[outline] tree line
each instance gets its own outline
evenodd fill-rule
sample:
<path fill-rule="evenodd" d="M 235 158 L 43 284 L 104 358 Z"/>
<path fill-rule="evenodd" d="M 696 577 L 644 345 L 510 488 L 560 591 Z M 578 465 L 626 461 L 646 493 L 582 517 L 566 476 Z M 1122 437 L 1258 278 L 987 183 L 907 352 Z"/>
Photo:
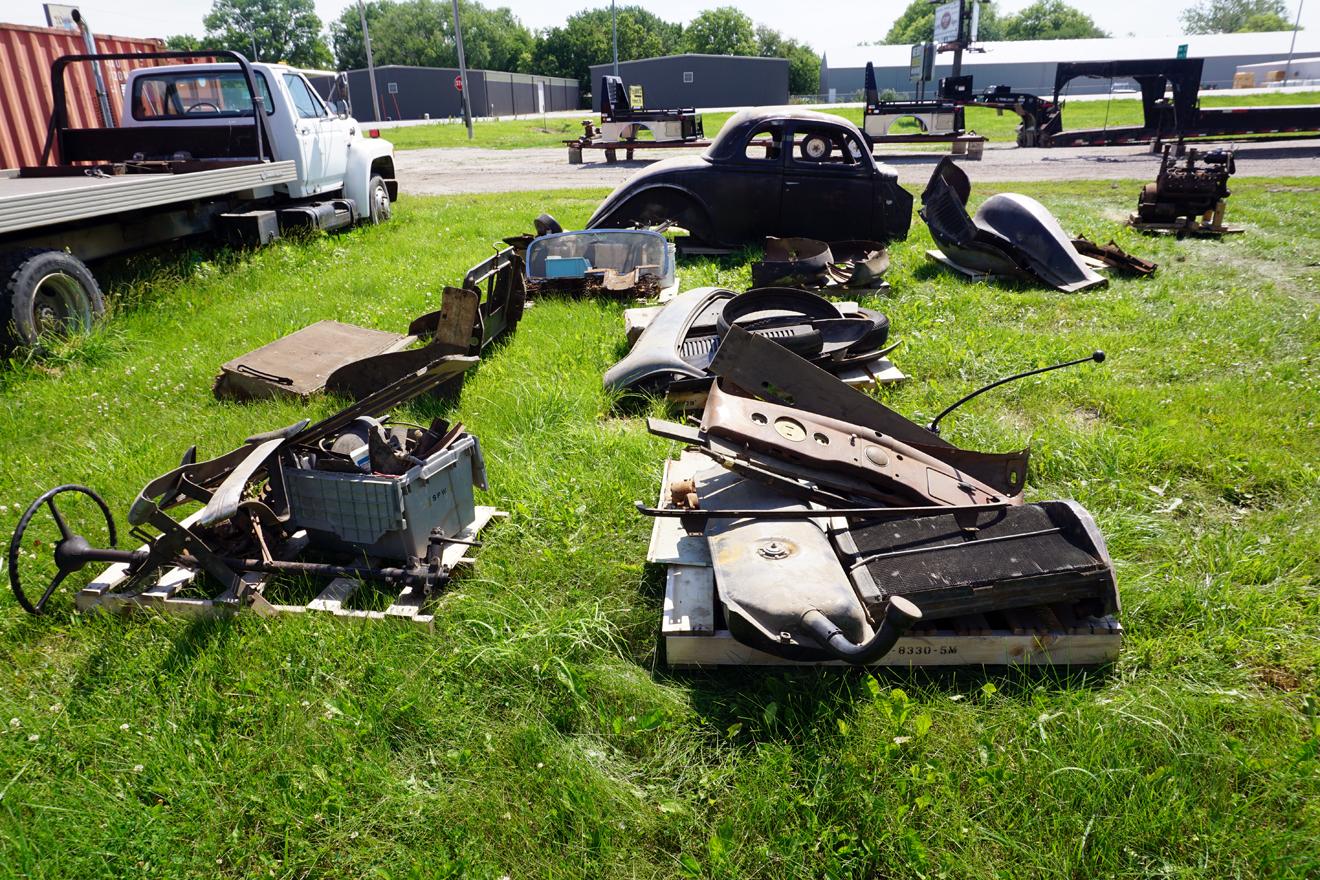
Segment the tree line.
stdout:
<path fill-rule="evenodd" d="M 178 35 L 167 39 L 170 48 L 191 49 L 206 47 L 231 49 L 267 61 L 282 60 L 301 67 L 355 69 L 366 66 L 360 14 L 354 3 L 329 24 L 327 40 L 312 0 L 216 0 L 204 20 L 205 36 Z M 588 88 L 590 66 L 612 60 L 611 15 L 609 8 L 583 10 L 567 18 L 563 25 L 533 32 L 506 7 L 488 7 L 475 0 L 459 0 L 466 63 L 469 67 L 575 78 Z M 795 94 L 814 94 L 819 86 L 819 54 L 808 45 L 754 21 L 734 6 L 705 10 L 686 25 L 669 22 L 638 6 L 620 6 L 617 10 L 619 57 L 624 60 L 689 52 L 786 58 L 790 67 L 790 91 Z M 370 0 L 364 5 L 376 65 L 457 67 L 451 0 Z"/>
<path fill-rule="evenodd" d="M 176 49 L 223 48 L 242 52 L 258 60 L 281 61 L 308 68 L 356 69 L 367 66 L 358 7 L 350 4 L 328 27 L 328 38 L 311 0 L 216 0 L 204 20 L 205 36 L 171 36 L 166 43 Z M 608 8 L 586 9 L 567 18 L 563 25 L 533 32 L 506 7 L 488 7 L 475 0 L 459 0 L 466 61 L 473 68 L 577 78 L 589 90 L 589 67 L 612 59 L 611 14 Z M 790 93 L 815 94 L 819 89 L 819 54 L 809 45 L 756 22 L 732 5 L 705 10 L 686 25 L 668 21 L 636 5 L 617 8 L 619 58 L 628 60 L 689 52 L 786 58 L 790 66 Z M 376 65 L 457 67 L 451 0 L 370 0 L 365 6 Z M 1087 15 L 1061 0 L 1038 0 L 1017 13 L 1000 15 L 991 2 L 980 6 L 980 41 L 1062 39 L 1110 36 Z M 1181 15 L 1185 31 L 1192 34 L 1290 29 L 1285 0 L 1202 0 Z M 912 0 L 880 43 L 913 44 L 931 39 L 935 7 L 927 0 Z"/>
<path fill-rule="evenodd" d="M 1088 15 L 1062 0 L 1038 0 L 1016 13 L 1001 15 L 991 2 L 982 3 L 979 14 L 978 41 L 1004 41 L 1102 38 L 1111 36 Z M 1180 20 L 1186 34 L 1204 34 L 1291 30 L 1292 24 L 1287 17 L 1288 9 L 1284 0 L 1202 0 L 1181 13 Z M 928 0 L 912 0 L 891 27 L 881 43 L 893 45 L 914 44 L 931 40 L 936 7 Z"/>

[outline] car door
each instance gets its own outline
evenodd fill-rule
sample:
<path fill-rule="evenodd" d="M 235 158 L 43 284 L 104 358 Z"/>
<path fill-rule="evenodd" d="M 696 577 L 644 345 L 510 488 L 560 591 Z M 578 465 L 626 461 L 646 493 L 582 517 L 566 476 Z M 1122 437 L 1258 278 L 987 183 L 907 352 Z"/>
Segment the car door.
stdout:
<path fill-rule="evenodd" d="M 862 141 L 848 129 L 826 123 L 800 121 L 792 124 L 785 139 L 783 190 L 780 212 L 781 235 L 807 237 L 828 241 L 871 238 L 875 165 Z"/>
<path fill-rule="evenodd" d="M 305 169 L 304 177 L 308 193 L 319 193 L 341 188 L 347 163 L 348 139 L 348 120 L 341 120 L 330 112 L 300 74 L 286 71 L 282 77 L 295 114 L 295 126 Z"/>
<path fill-rule="evenodd" d="M 754 127 L 745 137 L 741 150 L 714 169 L 711 198 L 728 209 L 721 212 L 719 238 L 726 241 L 757 241 L 765 236 L 779 234 L 777 230 L 783 186 L 783 142 L 785 127 L 782 121 L 771 120 Z"/>

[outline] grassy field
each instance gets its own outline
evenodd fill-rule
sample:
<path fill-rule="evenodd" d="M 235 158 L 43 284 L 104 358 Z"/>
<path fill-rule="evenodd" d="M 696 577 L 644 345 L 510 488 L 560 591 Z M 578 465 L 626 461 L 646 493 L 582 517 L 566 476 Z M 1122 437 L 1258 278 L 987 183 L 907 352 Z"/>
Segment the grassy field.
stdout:
<path fill-rule="evenodd" d="M 581 119 L 598 120 L 600 116 L 585 109 L 580 116 L 474 122 L 474 140 L 468 141 L 465 128 L 462 124 L 444 123 L 386 129 L 382 134 L 402 150 L 436 147 L 474 146 L 501 149 L 562 146 L 564 140 L 581 136 Z M 1140 100 L 1117 99 L 1110 101 L 1081 101 L 1070 103 L 1064 111 L 1066 128 L 1114 127 L 1140 124 L 1142 117 Z M 971 107 L 966 110 L 966 126 L 994 141 L 1014 142 L 1019 119 L 1012 113 L 998 114 L 990 109 Z M 1200 99 L 1204 107 L 1320 103 L 1320 92 L 1253 95 L 1205 95 Z M 708 138 L 713 138 L 732 113 L 702 113 L 704 130 Z M 861 107 L 844 107 L 829 111 L 860 125 L 862 118 Z M 915 132 L 916 123 L 903 124 Z"/>
<path fill-rule="evenodd" d="M 958 281 L 927 263 L 923 225 L 893 249 L 892 295 L 878 302 L 906 342 L 894 357 L 912 380 L 882 397 L 917 419 L 995 376 L 1104 348 L 1108 362 L 1020 382 L 979 398 L 946 423 L 946 437 L 979 449 L 1032 448 L 1031 498 L 1076 497 L 1097 516 L 1118 568 L 1127 641 L 1113 669 L 1066 675 L 971 669 L 940 675 L 778 669 L 671 674 L 655 655 L 662 576 L 643 562 L 649 528 L 630 503 L 653 495 L 668 444 L 613 407 L 599 377 L 622 352 L 622 303 L 542 300 L 469 379 L 455 413 L 482 439 L 493 489 L 480 499 L 512 513 L 486 533 L 477 566 L 443 598 L 434 634 L 394 626 L 244 615 L 219 623 L 74 615 L 66 595 L 51 618 L 33 621 L 0 595 L 0 877 L 939 878 L 1313 878 L 1320 874 L 1320 439 L 1318 429 L 1320 178 L 1237 181 L 1229 216 L 1249 231 L 1221 242 L 1138 238 L 1120 225 L 1136 198 L 1137 182 L 1008 186 L 1040 197 L 1070 231 L 1119 243 L 1162 264 L 1156 277 L 1078 294 Z M 216 455 L 251 434 L 333 411 L 333 403 L 218 404 L 208 388 L 220 362 L 316 319 L 333 318 L 399 331 L 497 241 L 548 209 L 568 226 L 585 220 L 603 191 L 402 200 L 391 224 L 234 255 L 183 249 L 114 268 L 110 320 L 41 363 L 14 364 L 0 374 L 0 525 L 5 533 L 39 490 L 70 480 L 97 487 L 120 515 L 145 481 L 173 466 L 189 444 Z M 750 255 L 682 263 L 683 285 L 747 285 Z M 445 410 L 418 403 L 414 419 Z"/>

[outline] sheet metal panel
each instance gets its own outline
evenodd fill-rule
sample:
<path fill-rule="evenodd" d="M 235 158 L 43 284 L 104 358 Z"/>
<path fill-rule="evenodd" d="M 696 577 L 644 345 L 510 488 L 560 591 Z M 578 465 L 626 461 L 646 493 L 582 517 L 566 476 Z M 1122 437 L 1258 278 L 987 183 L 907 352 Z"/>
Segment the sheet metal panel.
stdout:
<path fill-rule="evenodd" d="M 180 174 L 148 174 L 101 177 L 18 178 L 11 176 L 0 177 L 0 235 L 108 215 L 125 211 L 150 208 L 223 195 L 248 189 L 291 182 L 297 179 L 296 164 L 292 161 L 240 166 Z"/>
<path fill-rule="evenodd" d="M 62 29 L 0 24 L 0 169 L 39 164 L 52 108 L 51 65 L 61 55 L 86 53 L 81 33 Z M 66 72 L 70 122 L 74 127 L 100 127 L 101 123 L 91 64 L 73 64 Z M 149 65 L 131 60 L 101 62 L 112 114 L 117 124 L 124 83 L 131 68 Z M 162 40 L 95 35 L 97 52 L 112 53 L 161 51 L 165 46 Z"/>

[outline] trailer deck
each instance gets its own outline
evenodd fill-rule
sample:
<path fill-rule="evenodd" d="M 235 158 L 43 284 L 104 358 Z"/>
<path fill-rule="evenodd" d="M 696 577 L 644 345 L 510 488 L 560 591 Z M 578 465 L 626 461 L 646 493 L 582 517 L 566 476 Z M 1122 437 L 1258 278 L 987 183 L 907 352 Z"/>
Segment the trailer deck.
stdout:
<path fill-rule="evenodd" d="M 296 165 L 293 161 L 256 163 L 183 173 L 84 174 L 73 176 L 22 177 L 17 170 L 0 171 L 0 235 L 38 230 L 45 227 L 103 217 L 128 211 L 147 209 L 297 181 Z"/>

